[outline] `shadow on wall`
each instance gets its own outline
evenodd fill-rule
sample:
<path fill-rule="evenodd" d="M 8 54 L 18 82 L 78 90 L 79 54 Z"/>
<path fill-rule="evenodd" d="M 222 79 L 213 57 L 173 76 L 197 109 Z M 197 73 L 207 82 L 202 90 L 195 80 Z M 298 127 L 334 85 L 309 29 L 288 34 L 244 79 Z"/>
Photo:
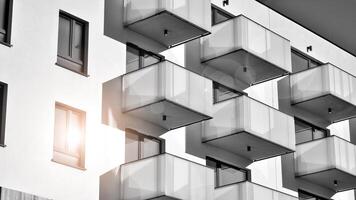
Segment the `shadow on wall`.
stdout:
<path fill-rule="evenodd" d="M 142 35 L 132 31 L 124 27 L 124 0 L 105 0 L 104 31 L 104 35 L 116 40 L 125 44 L 128 42 L 135 44 L 143 49 L 147 49 L 153 52 L 158 53 L 162 52 L 162 51 L 166 50 L 166 47 Z"/>
<path fill-rule="evenodd" d="M 120 167 L 117 167 L 100 176 L 99 196 L 99 199 L 102 200 L 119 200 L 120 198 Z"/>

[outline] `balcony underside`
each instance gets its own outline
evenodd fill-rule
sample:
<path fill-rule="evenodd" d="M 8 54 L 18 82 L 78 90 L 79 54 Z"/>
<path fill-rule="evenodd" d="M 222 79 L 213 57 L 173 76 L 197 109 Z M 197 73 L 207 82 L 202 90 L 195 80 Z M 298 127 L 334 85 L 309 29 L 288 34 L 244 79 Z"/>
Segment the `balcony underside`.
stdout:
<path fill-rule="evenodd" d="M 206 141 L 203 142 L 210 144 L 219 148 L 224 149 L 238 155 L 240 155 L 253 161 L 260 160 L 292 152 L 294 152 L 288 148 L 282 146 L 277 144 L 261 138 L 244 131 L 237 133 Z M 250 145 L 251 149 L 249 152 L 247 149 Z"/>
<path fill-rule="evenodd" d="M 356 188 L 356 176 L 354 176 L 348 173 L 342 171 L 338 169 L 334 168 L 335 169 L 331 169 L 313 173 L 299 176 L 298 177 L 308 181 L 328 188 L 335 191 L 335 192 L 339 191 L 343 191 L 347 190 L 354 189 Z M 337 186 L 334 185 L 334 180 L 337 180 Z"/>
<path fill-rule="evenodd" d="M 227 74 L 232 75 L 238 80 L 237 83 L 242 87 L 237 89 L 244 89 L 254 84 L 269 80 L 288 74 L 289 73 L 285 70 L 243 49 L 237 50 L 215 58 L 213 58 L 202 62 L 209 66 L 214 68 Z M 245 66 L 246 70 L 244 71 Z"/>
<path fill-rule="evenodd" d="M 207 31 L 167 11 L 163 11 L 152 16 L 138 21 L 127 25 L 128 28 L 134 31 L 154 40 L 159 43 L 168 48 L 175 46 L 193 39 L 195 39 L 203 36 L 209 34 L 209 31 Z M 168 29 L 168 33 L 165 37 L 164 31 Z"/>
<path fill-rule="evenodd" d="M 168 130 L 170 130 L 185 126 L 212 118 L 208 116 L 177 104 L 167 100 L 163 100 L 155 103 L 144 106 L 131 110 L 127 111 L 126 113 L 141 119 L 151 122 L 160 126 Z M 166 120 L 162 120 L 164 115 L 166 116 Z"/>
<path fill-rule="evenodd" d="M 356 116 L 356 106 L 333 95 L 329 94 L 322 96 L 308 100 L 307 100 L 293 104 L 296 107 L 307 111 L 331 123 L 334 122 L 341 121 L 341 120 L 350 118 Z M 331 112 L 330 114 L 328 108 L 332 108 Z"/>

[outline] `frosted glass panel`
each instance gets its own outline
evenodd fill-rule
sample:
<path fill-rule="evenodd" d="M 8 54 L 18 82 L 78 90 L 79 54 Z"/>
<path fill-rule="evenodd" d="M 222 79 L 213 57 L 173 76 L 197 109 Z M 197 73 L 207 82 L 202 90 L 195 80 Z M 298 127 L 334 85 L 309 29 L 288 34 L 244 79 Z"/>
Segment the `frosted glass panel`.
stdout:
<path fill-rule="evenodd" d="M 212 110 L 212 119 L 207 121 L 203 122 L 203 141 L 205 141 L 222 137 L 239 132 L 244 131 L 257 136 L 286 147 L 290 149 L 295 149 L 295 136 L 294 119 L 291 117 L 275 109 L 257 101 L 246 96 L 241 96 L 236 98 L 224 101 L 213 105 Z"/>
<path fill-rule="evenodd" d="M 330 169 L 336 168 L 344 171 L 348 173 L 356 176 L 356 147 L 351 143 L 335 136 L 330 137 L 318 140 L 297 145 L 297 149 L 295 154 L 296 170 L 297 175 L 302 175 L 325 170 Z"/>
<path fill-rule="evenodd" d="M 242 200 L 294 200 L 298 200 L 298 198 L 266 187 L 246 181 L 246 182 L 239 183 L 223 187 L 218 188 L 215 190 L 214 199 L 217 200 L 235 199 Z"/>
<path fill-rule="evenodd" d="M 37 196 L 30 194 L 24 193 L 19 191 L 8 189 L 9 188 L 0 187 L 0 199 L 3 200 L 49 200 L 49 199 Z"/>
<path fill-rule="evenodd" d="M 163 195 L 181 199 L 202 200 L 209 199 L 213 199 L 214 183 L 214 170 L 209 168 L 169 154 L 164 154 L 157 156 L 148 158 L 131 163 L 122 165 L 121 168 L 121 195 L 122 199 L 144 199 L 151 198 Z"/>
<path fill-rule="evenodd" d="M 291 72 L 291 65 L 290 42 L 286 39 L 274 33 L 262 26 L 243 16 L 239 16 L 218 24 L 212 27 L 212 34 L 205 37 L 201 38 L 202 56 L 203 61 L 209 60 L 228 53 L 231 53 L 236 50 L 243 49 L 275 65 L 287 71 Z"/>
<path fill-rule="evenodd" d="M 332 94 L 352 104 L 356 104 L 356 97 L 355 93 L 356 85 L 355 77 L 348 73 L 330 64 L 326 64 L 315 68 L 291 75 L 290 84 L 291 82 L 292 102 L 297 103 L 303 101 L 327 94 Z"/>
<path fill-rule="evenodd" d="M 212 104 L 212 81 L 208 79 L 167 61 L 166 61 L 129 73 L 123 76 L 123 107 L 125 111 L 137 108 L 165 99 L 169 100 L 175 103 L 204 114 L 207 114 L 208 107 Z"/>
<path fill-rule="evenodd" d="M 125 10 L 125 23 L 130 24 L 140 20 L 142 20 L 163 11 L 168 11 L 206 30 L 210 30 L 211 25 L 210 14 L 211 16 L 210 0 L 196 0 L 192 1 L 188 0 L 145 0 L 145 3 L 142 3 L 142 0 L 124 0 Z"/>

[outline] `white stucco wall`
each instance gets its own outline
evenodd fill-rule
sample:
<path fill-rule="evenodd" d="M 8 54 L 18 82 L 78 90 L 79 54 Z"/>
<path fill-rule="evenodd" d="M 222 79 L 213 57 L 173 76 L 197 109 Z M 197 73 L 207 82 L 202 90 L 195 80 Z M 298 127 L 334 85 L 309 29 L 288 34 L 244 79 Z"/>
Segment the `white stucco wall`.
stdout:
<path fill-rule="evenodd" d="M 0 148 L 0 186 L 58 200 L 97 200 L 99 196 L 99 176 L 122 163 L 124 159 L 124 134 L 120 131 L 101 124 L 101 83 L 124 73 L 126 58 L 126 46 L 103 35 L 104 11 L 104 1 L 98 0 L 55 0 L 51 1 L 41 0 L 15 0 L 13 8 L 12 39 L 12 48 L 0 44 L 0 81 L 8 83 L 8 95 L 6 133 L 6 148 Z M 70 105 L 86 112 L 86 170 L 83 171 L 51 162 L 53 145 L 55 101 Z M 59 9 L 66 11 L 89 22 L 89 77 L 82 76 L 60 67 L 56 66 L 58 22 Z"/>

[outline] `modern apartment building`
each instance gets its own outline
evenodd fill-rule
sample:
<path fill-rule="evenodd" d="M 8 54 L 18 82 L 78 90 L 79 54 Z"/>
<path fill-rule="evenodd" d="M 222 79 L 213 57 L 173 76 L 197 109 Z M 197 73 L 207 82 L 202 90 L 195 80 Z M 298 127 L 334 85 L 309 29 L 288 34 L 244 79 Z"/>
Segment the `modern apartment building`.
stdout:
<path fill-rule="evenodd" d="M 356 65 L 356 44 L 352 37 L 356 31 L 352 25 L 356 4 L 349 0 L 336 1 L 328 0 L 322 1 L 203 0 L 51 0 L 0 0 L 0 200 L 99 200 L 174 199 L 201 200 L 354 200 L 356 184 Z"/>

